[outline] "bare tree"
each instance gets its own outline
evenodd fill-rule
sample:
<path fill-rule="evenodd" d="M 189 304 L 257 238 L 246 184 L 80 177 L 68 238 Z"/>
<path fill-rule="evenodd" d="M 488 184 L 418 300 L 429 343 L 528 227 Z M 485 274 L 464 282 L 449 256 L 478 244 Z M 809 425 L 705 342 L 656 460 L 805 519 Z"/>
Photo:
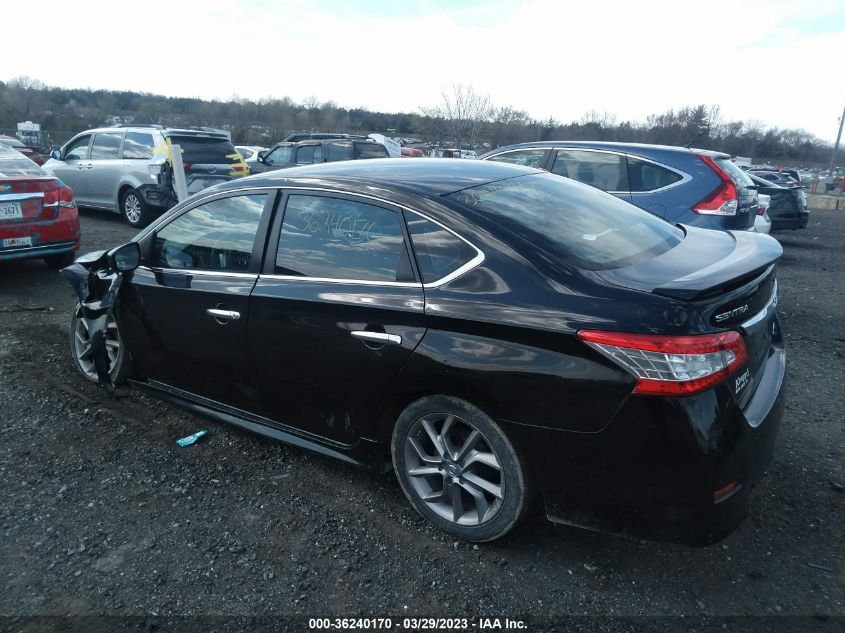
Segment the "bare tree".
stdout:
<path fill-rule="evenodd" d="M 444 119 L 457 147 L 461 148 L 465 142 L 472 147 L 475 143 L 484 123 L 488 121 L 492 112 L 492 108 L 489 96 L 476 93 L 472 86 L 465 86 L 461 84 L 452 84 L 451 91 L 443 89 L 442 95 L 442 103 L 438 106 L 431 108 L 423 108 L 423 113 L 430 117 L 438 117 Z"/>

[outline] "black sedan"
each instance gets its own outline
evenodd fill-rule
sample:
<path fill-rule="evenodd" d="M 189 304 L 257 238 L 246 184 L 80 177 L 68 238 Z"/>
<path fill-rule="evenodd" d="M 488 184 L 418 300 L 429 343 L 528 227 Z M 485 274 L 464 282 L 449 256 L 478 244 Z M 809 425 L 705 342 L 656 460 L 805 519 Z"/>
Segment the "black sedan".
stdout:
<path fill-rule="evenodd" d="M 771 230 L 794 230 L 806 228 L 810 213 L 807 206 L 807 197 L 805 191 L 799 185 L 786 186 L 761 178 L 757 174 L 749 172 L 748 175 L 756 185 L 758 194 L 767 194 L 771 200 L 767 212 L 771 222 Z"/>
<path fill-rule="evenodd" d="M 175 207 L 138 235 L 142 261 L 121 286 L 111 344 L 113 378 L 126 378 L 212 418 L 377 471 L 393 468 L 410 503 L 436 527 L 467 541 L 489 541 L 511 531 L 538 498 L 552 520 L 596 529 L 690 542 L 709 542 L 731 531 L 746 515 L 750 491 L 770 460 L 783 406 L 785 355 L 777 316 L 775 263 L 783 251 L 774 239 L 744 231 L 720 232 L 674 225 L 598 189 L 534 169 L 490 161 L 397 160 L 333 163 L 253 176 L 208 189 Z M 79 369 L 94 379 L 82 347 L 72 344 Z"/>

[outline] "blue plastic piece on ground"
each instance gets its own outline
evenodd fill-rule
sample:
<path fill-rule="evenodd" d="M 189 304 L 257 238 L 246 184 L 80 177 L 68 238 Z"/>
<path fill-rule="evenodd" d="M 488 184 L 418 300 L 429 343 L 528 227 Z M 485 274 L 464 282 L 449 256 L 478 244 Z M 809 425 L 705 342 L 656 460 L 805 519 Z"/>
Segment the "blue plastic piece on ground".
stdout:
<path fill-rule="evenodd" d="M 176 440 L 177 445 L 184 447 L 189 446 L 195 443 L 198 439 L 207 434 L 208 434 L 208 430 L 203 429 L 191 435 Z"/>

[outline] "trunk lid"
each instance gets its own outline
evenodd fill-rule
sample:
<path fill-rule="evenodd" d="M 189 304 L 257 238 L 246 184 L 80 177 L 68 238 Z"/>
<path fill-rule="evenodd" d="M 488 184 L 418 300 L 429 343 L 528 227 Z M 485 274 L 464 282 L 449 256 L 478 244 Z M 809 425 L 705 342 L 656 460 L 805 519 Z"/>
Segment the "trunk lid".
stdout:
<path fill-rule="evenodd" d="M 775 264 L 783 252 L 780 244 L 769 236 L 741 231 L 721 232 L 685 227 L 687 234 L 683 242 L 674 248 L 654 258 L 626 267 L 598 272 L 602 278 L 616 285 L 685 301 L 695 306 L 710 331 L 737 330 L 742 334 L 748 351 L 747 365 L 730 377 L 729 384 L 743 407 L 755 389 L 770 351 L 773 337 L 777 335 L 777 325 L 774 319 L 777 296 Z"/>

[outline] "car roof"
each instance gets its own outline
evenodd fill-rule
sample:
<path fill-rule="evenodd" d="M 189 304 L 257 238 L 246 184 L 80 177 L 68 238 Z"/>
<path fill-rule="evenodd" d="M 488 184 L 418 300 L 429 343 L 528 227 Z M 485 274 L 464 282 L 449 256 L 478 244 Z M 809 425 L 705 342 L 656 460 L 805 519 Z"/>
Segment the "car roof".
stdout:
<path fill-rule="evenodd" d="M 543 174 L 542 170 L 492 161 L 457 161 L 453 159 L 431 159 L 415 161 L 400 158 L 329 162 L 263 173 L 234 180 L 220 186 L 221 190 L 226 189 L 268 186 L 337 186 L 350 191 L 374 185 L 384 188 L 402 190 L 429 196 L 439 196 L 487 183 L 530 174 Z"/>
<path fill-rule="evenodd" d="M 86 130 L 78 135 L 86 134 L 111 132 L 112 133 L 120 133 L 130 131 L 158 132 L 165 136 L 174 135 L 186 136 L 192 135 L 230 140 L 225 133 L 211 129 L 172 128 L 155 125 L 122 125 L 120 126 L 113 126 L 94 128 Z"/>
<path fill-rule="evenodd" d="M 632 143 L 605 141 L 577 141 L 557 140 L 555 141 L 544 141 L 523 143 L 500 147 L 485 154 L 498 153 L 509 150 L 525 148 L 553 148 L 563 145 L 569 147 L 582 147 L 586 149 L 603 149 L 622 152 L 651 151 L 655 150 L 687 154 L 691 152 L 716 157 L 730 157 L 730 154 L 701 149 L 667 145 Z"/>

